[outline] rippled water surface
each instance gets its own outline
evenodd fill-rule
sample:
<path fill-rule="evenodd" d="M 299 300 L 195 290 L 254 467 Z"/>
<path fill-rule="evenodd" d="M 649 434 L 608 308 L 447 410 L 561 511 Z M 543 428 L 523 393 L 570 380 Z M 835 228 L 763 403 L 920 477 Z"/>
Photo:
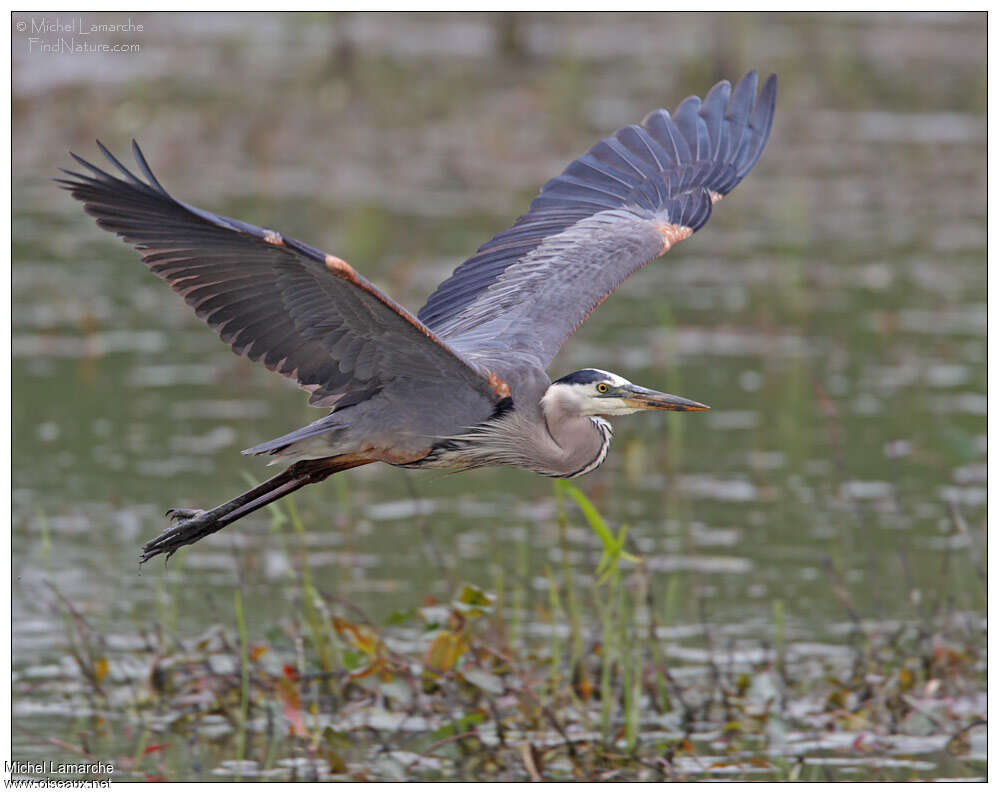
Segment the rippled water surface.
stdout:
<path fill-rule="evenodd" d="M 184 200 L 282 231 L 338 254 L 414 311 L 451 268 L 523 210 L 537 187 L 598 138 L 658 107 L 753 67 L 781 78 L 777 117 L 767 152 L 747 180 L 720 205 L 707 228 L 624 285 L 563 348 L 552 375 L 591 365 L 713 406 L 706 415 L 621 417 L 611 455 L 599 471 L 578 482 L 609 522 L 623 526 L 647 567 L 654 600 L 678 593 L 662 642 L 675 675 L 701 675 L 712 651 L 704 625 L 749 653 L 768 644 L 778 603 L 788 639 L 802 659 L 835 656 L 854 620 L 912 626 L 946 608 L 985 638 L 983 580 L 986 502 L 986 204 L 985 28 L 983 16 L 525 17 L 512 29 L 492 17 L 143 17 L 140 55 L 40 57 L 15 34 L 13 138 L 13 651 L 16 676 L 67 664 L 65 632 L 52 586 L 122 648 L 169 613 L 184 637 L 230 621 L 233 587 L 241 585 L 250 634 L 289 618 L 293 571 L 266 514 L 258 514 L 197 545 L 171 566 L 135 564 L 139 545 L 162 529 L 166 507 L 215 505 L 269 472 L 238 451 L 318 417 L 288 382 L 230 353 L 124 245 L 96 227 L 51 181 L 70 149 L 95 158 L 95 136 L 122 153 L 135 135 L 164 185 Z M 562 562 L 551 481 L 502 469 L 451 477 L 370 466 L 306 490 L 297 499 L 314 579 L 375 618 L 451 594 L 465 580 L 489 586 L 501 575 L 543 598 L 547 568 Z M 897 762 L 900 778 L 980 775 L 985 751 L 976 738 L 962 761 L 942 765 L 939 739 L 879 746 L 881 774 Z M 24 686 L 15 691 L 14 752 L 34 758 L 49 736 L 66 736 L 68 713 Z M 789 755 L 817 752 L 836 775 L 872 765 L 857 755 L 856 734 L 786 738 Z M 583 577 L 596 567 L 599 545 L 579 514 L 570 513 L 568 562 Z M 703 755 L 696 760 L 714 776 L 754 776 Z M 966 704 L 969 722 L 984 705 L 984 694 Z M 526 634 L 550 632 L 550 623 L 527 621 Z"/>

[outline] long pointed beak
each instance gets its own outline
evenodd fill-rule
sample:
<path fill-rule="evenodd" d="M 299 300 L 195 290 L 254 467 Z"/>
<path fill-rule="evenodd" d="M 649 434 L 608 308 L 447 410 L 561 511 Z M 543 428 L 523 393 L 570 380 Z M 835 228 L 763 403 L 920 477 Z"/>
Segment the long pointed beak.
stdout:
<path fill-rule="evenodd" d="M 629 407 L 639 410 L 697 411 L 709 410 L 709 406 L 681 397 L 632 385 L 623 388 L 620 396 Z"/>

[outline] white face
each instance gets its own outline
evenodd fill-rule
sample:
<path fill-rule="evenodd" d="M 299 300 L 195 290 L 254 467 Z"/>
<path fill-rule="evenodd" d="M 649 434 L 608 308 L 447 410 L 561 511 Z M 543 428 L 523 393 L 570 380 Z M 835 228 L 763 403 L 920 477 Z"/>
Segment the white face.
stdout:
<path fill-rule="evenodd" d="M 627 404 L 624 399 L 609 394 L 625 386 L 632 386 L 631 382 L 620 376 L 606 371 L 593 369 L 592 371 L 600 374 L 601 378 L 585 383 L 551 383 L 542 400 L 542 405 L 546 413 L 556 411 L 567 414 L 586 416 L 616 416 L 632 414 L 641 409 Z"/>
<path fill-rule="evenodd" d="M 585 389 L 582 406 L 582 414 L 589 416 L 595 415 L 618 416 L 635 413 L 640 409 L 628 405 L 623 398 L 610 395 L 607 393 L 624 386 L 633 386 L 631 382 L 621 376 L 600 370 L 605 378 L 578 388 Z"/>

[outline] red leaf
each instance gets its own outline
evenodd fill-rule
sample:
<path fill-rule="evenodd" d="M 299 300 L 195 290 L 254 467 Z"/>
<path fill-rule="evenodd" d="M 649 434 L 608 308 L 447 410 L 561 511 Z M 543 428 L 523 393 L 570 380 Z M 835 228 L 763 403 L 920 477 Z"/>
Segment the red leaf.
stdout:
<path fill-rule="evenodd" d="M 308 736 L 303 720 L 301 710 L 301 702 L 297 691 L 292 683 L 286 679 L 279 679 L 277 683 L 277 695 L 282 704 L 284 717 L 289 721 L 292 734 L 298 736 Z"/>

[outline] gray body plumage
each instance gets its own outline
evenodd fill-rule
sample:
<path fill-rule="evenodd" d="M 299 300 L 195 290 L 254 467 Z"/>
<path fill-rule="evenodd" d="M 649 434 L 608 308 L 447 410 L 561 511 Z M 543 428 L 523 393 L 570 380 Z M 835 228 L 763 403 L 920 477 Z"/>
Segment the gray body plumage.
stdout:
<path fill-rule="evenodd" d="M 510 401 L 483 405 L 478 412 L 468 412 L 464 421 L 451 419 L 433 426 L 423 416 L 427 403 L 417 400 L 401 400 L 393 406 L 391 393 L 337 411 L 300 430 L 244 451 L 248 454 L 272 454 L 276 464 L 348 454 L 367 443 L 391 444 L 395 447 L 427 451 L 418 458 L 394 463 L 405 468 L 463 470 L 493 465 L 508 465 L 552 477 L 575 477 L 593 470 L 605 458 L 613 434 L 609 422 L 599 417 L 580 417 L 553 407 L 546 413 L 541 402 L 551 383 L 544 371 L 533 367 L 510 374 Z M 433 428 L 432 435 L 415 434 L 413 428 Z M 379 421 L 382 427 L 377 431 L 372 429 Z M 387 424 L 382 417 L 393 417 Z"/>
<path fill-rule="evenodd" d="M 173 198 L 159 183 L 133 141 L 133 153 L 145 180 L 139 179 L 98 142 L 99 149 L 122 176 L 114 176 L 72 155 L 90 173 L 66 172 L 70 178 L 59 180 L 100 224 L 136 246 L 150 269 L 168 282 L 235 351 L 297 381 L 329 415 L 305 427 L 247 450 L 290 465 L 282 474 L 211 511 L 179 511 L 182 522 L 145 547 L 145 558 L 191 543 L 292 490 L 347 468 L 378 461 L 404 467 L 461 469 L 507 464 L 549 476 L 568 477 L 589 473 L 605 459 L 613 433 L 606 417 L 646 409 L 701 410 L 701 404 L 649 391 L 601 370 L 584 370 L 552 383 L 545 371 L 565 341 L 621 282 L 700 228 L 710 217 L 713 204 L 738 184 L 759 159 L 769 135 L 775 106 L 776 79 L 771 75 L 757 96 L 757 76 L 752 71 L 734 87 L 720 82 L 703 99 L 688 97 L 673 112 L 658 110 L 600 142 L 544 186 L 525 214 L 482 247 L 436 289 L 415 317 L 336 257 L 274 231 L 202 210 Z"/>

